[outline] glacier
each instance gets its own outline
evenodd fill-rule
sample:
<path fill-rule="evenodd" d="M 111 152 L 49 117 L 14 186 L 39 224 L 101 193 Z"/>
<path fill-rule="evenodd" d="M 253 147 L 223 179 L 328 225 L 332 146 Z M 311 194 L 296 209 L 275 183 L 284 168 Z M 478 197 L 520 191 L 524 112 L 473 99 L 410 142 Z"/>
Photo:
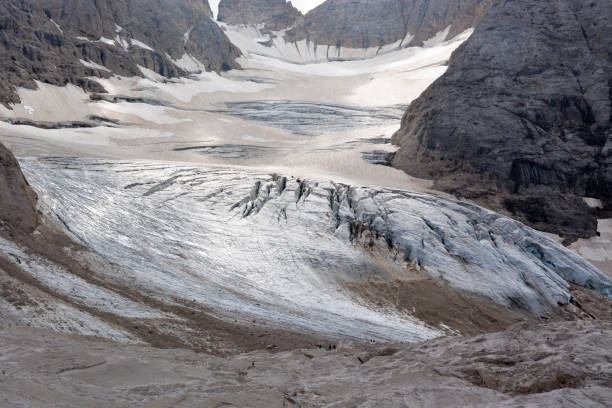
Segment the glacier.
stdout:
<path fill-rule="evenodd" d="M 515 221 L 475 205 L 430 194 L 385 188 L 353 186 L 324 180 L 287 177 L 248 170 L 148 161 L 47 157 L 20 160 L 23 170 L 40 196 L 42 210 L 58 221 L 72 236 L 108 262 L 129 273 L 108 272 L 107 279 L 170 303 L 182 298 L 209 307 L 218 318 L 246 323 L 256 319 L 280 328 L 291 328 L 335 338 L 416 341 L 441 336 L 444 328 L 428 325 L 406 312 L 387 307 L 373 305 L 349 289 L 347 284 L 366 281 L 370 276 L 385 280 L 427 277 L 462 292 L 541 316 L 571 301 L 570 281 L 612 296 L 612 281 L 576 254 L 543 235 Z"/>

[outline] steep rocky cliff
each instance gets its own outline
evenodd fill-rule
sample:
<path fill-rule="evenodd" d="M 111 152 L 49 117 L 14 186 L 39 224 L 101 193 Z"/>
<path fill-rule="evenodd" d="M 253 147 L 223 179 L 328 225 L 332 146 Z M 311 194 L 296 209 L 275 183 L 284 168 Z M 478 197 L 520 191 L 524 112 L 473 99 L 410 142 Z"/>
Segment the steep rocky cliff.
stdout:
<path fill-rule="evenodd" d="M 218 20 L 231 25 L 252 24 L 264 24 L 266 29 L 277 31 L 293 26 L 302 15 L 291 3 L 284 0 L 222 0 L 219 5 L 219 9 Z"/>
<path fill-rule="evenodd" d="M 116 343 L 78 336 L 68 336 L 33 328 L 12 328 L 0 331 L 5 374 L 0 385 L 0 393 L 6 401 L 18 401 L 23 406 L 60 406 L 66 408 L 98 407 L 103 400 L 109 407 L 160 406 L 203 407 L 458 407 L 498 408 L 503 407 L 604 407 L 612 398 L 612 366 L 609 356 L 609 348 L 612 337 L 612 322 L 596 321 L 516 325 L 504 332 L 470 337 L 443 338 L 411 345 L 342 345 L 330 351 L 327 347 L 279 353 L 264 351 L 222 358 L 184 350 L 166 350 L 139 345 L 124 347 Z"/>
<path fill-rule="evenodd" d="M 492 0 L 466 0 L 462 1 L 434 0 L 328 0 L 311 11 L 286 35 L 286 39 L 292 41 L 308 40 L 318 44 L 334 45 L 339 47 L 360 48 L 377 47 L 406 39 L 404 45 L 422 45 L 424 41 L 449 28 L 448 32 L 444 37 L 451 38 L 467 29 L 475 26 Z"/>
<path fill-rule="evenodd" d="M 8 227 L 11 231 L 16 229 L 28 232 L 32 231 L 37 225 L 36 195 L 25 179 L 15 158 L 12 154 L 4 145 L 0 144 L 0 230 Z"/>
<path fill-rule="evenodd" d="M 596 233 L 598 214 L 586 205 L 582 197 L 600 198 L 609 209 L 612 201 L 612 10 L 607 1 L 576 2 L 572 0 L 539 1 L 535 0 L 502 0 L 494 3 L 470 39 L 453 54 L 448 71 L 410 106 L 393 141 L 401 147 L 392 164 L 414 175 L 435 179 L 439 188 L 481 201 L 498 210 L 504 210 L 540 229 L 559 233 L 570 239 L 592 236 Z"/>
<path fill-rule="evenodd" d="M 35 80 L 58 85 L 73 83 L 86 89 L 99 92 L 103 90 L 99 84 L 87 78 L 92 76 L 107 77 L 112 73 L 122 75 L 141 75 L 138 65 L 145 67 L 167 77 L 173 77 L 186 73 L 172 60 L 179 60 L 186 53 L 198 59 L 206 69 L 218 71 L 239 67 L 234 59 L 241 55 L 211 18 L 210 8 L 206 0 L 6 0 L 0 3 L 0 69 L 4 74 L 0 81 L 0 103 L 6 104 L 19 101 L 15 91 L 16 87 L 35 88 Z"/>

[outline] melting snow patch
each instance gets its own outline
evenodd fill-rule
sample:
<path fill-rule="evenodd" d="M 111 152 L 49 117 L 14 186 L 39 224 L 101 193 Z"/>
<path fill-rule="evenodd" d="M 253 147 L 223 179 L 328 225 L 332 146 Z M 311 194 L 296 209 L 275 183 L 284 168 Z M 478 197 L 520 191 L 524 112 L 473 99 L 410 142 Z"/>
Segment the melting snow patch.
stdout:
<path fill-rule="evenodd" d="M 244 135 L 240 137 L 242 140 L 254 142 L 260 142 L 262 143 L 268 141 L 268 139 L 256 137 L 248 135 Z"/>
<path fill-rule="evenodd" d="M 189 41 L 191 33 L 194 28 L 192 25 L 188 30 L 188 31 L 184 33 L 184 44 L 185 44 Z"/>
<path fill-rule="evenodd" d="M 140 88 L 149 89 L 149 92 L 153 91 L 160 94 L 166 94 L 182 102 L 190 102 L 196 95 L 200 94 L 218 92 L 243 93 L 253 93 L 273 87 L 273 85 L 246 81 L 231 80 L 214 72 L 207 72 L 203 71 L 188 78 L 182 78 L 172 81 L 166 81 L 162 82 L 154 79 L 138 79 L 138 84 Z M 109 91 L 113 89 L 113 85 L 111 81 L 102 79 L 96 79 Z"/>
<path fill-rule="evenodd" d="M 59 24 L 58 24 L 52 19 L 50 19 L 50 21 L 57 29 L 60 33 L 63 33 L 63 31 Z"/>
<path fill-rule="evenodd" d="M 595 198 L 585 197 L 584 196 L 583 201 L 591 208 L 599 208 L 599 209 L 603 208 L 603 204 L 601 200 Z"/>
<path fill-rule="evenodd" d="M 194 57 L 186 53 L 180 59 L 176 60 L 172 59 L 169 55 L 167 55 L 173 62 L 177 66 L 182 69 L 188 72 L 196 73 L 197 72 L 201 72 L 205 70 L 205 67 Z"/>
<path fill-rule="evenodd" d="M 137 116 L 143 120 L 160 125 L 176 124 L 188 121 L 192 119 L 178 119 L 168 114 L 172 109 L 159 106 L 155 106 L 139 103 L 130 103 L 126 102 L 112 103 L 104 101 L 101 101 L 94 104 L 99 108 L 108 112 L 112 112 L 121 115 L 130 115 Z"/>
<path fill-rule="evenodd" d="M 103 66 L 96 63 L 90 61 L 86 61 L 82 59 L 80 59 L 80 63 L 85 66 L 92 69 L 100 70 L 108 72 L 112 72 L 109 69 Z"/>
<path fill-rule="evenodd" d="M 115 41 L 111 39 L 105 38 L 107 37 L 102 37 L 96 42 L 100 42 L 109 45 L 113 46 L 115 45 Z"/>
<path fill-rule="evenodd" d="M 315 43 L 311 41 L 303 40 L 296 42 L 288 42 L 284 40 L 285 31 L 275 32 L 272 37 L 267 33 L 262 31 L 264 25 L 252 25 L 230 26 L 219 23 L 225 30 L 232 43 L 239 47 L 245 55 L 256 55 L 276 58 L 284 61 L 301 64 L 325 61 L 340 60 L 357 60 L 371 58 L 381 54 L 385 54 L 399 49 L 406 39 L 399 40 L 381 47 L 357 48 L 340 47 Z"/>
<path fill-rule="evenodd" d="M 154 51 L 154 49 L 142 42 L 134 39 L 130 39 L 131 45 L 147 50 L 152 51 Z"/>
<path fill-rule="evenodd" d="M 161 82 L 166 78 L 161 75 L 157 73 L 154 71 L 142 66 L 138 65 L 137 66 L 145 78 L 146 78 L 152 81 L 159 82 Z"/>
<path fill-rule="evenodd" d="M 117 35 L 115 39 L 116 43 L 119 44 L 126 52 L 128 49 L 130 44 L 129 44 L 128 40 L 127 40 L 122 37 L 118 35 Z"/>
<path fill-rule="evenodd" d="M 439 45 L 443 43 L 447 38 L 450 31 L 451 26 L 448 26 L 443 30 L 439 32 L 433 37 L 423 42 L 424 47 L 431 47 Z"/>

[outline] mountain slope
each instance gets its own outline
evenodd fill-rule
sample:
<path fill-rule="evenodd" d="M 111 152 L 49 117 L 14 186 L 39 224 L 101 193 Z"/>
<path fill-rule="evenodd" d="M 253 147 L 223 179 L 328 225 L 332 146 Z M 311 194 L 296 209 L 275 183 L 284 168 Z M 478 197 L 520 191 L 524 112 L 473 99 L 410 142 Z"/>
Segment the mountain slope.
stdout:
<path fill-rule="evenodd" d="M 462 406 L 492 408 L 507 407 L 604 407 L 612 398 L 612 365 L 609 358 L 609 345 L 612 338 L 612 323 L 600 321 L 546 324 L 520 324 L 500 333 L 470 337 L 443 338 L 413 345 L 373 346 L 339 346 L 338 350 L 316 349 L 274 354 L 259 352 L 222 358 L 198 354 L 184 350 L 161 350 L 143 346 L 123 347 L 115 343 L 77 336 L 66 336 L 42 330 L 23 328 L 0 331 L 5 366 L 0 391 L 5 399 L 16 406 L 61 406 L 66 408 L 136 406 L 231 407 L 457 407 Z"/>
<path fill-rule="evenodd" d="M 562 234 L 567 238 L 588 237 L 596 233 L 597 215 L 581 198 L 596 197 L 610 205 L 612 198 L 612 53 L 612 11 L 606 1 L 592 1 L 587 5 L 569 0 L 545 2 L 530 0 L 496 1 L 471 38 L 453 54 L 448 71 L 409 107 L 393 140 L 400 148 L 392 164 L 418 177 L 434 178 L 439 188 L 479 200 L 498 210 L 504 210 L 540 229 Z"/>
<path fill-rule="evenodd" d="M 219 5 L 219 9 L 218 20 L 231 25 L 252 24 L 256 24 L 263 23 L 268 30 L 278 31 L 293 26 L 302 15 L 291 3 L 284 0 L 222 0 Z"/>
<path fill-rule="evenodd" d="M 112 73 L 129 76 L 142 75 L 139 65 L 169 78 L 185 74 L 184 65 L 178 62 L 186 53 L 197 59 L 208 70 L 220 71 L 238 67 L 234 59 L 241 54 L 231 43 L 211 18 L 211 12 L 206 0 L 95 0 L 5 0 L 0 5 L 0 70 L 5 74 L 0 81 L 0 103 L 6 104 L 18 102 L 15 87 L 36 88 L 35 80 L 58 85 L 72 83 L 85 89 L 98 92 L 103 91 L 102 87 L 87 77 L 108 77 Z"/>
<path fill-rule="evenodd" d="M 475 27 L 490 3 L 490 0 L 471 0 L 450 2 L 445 0 L 329 0 L 309 12 L 294 28 L 288 31 L 286 39 L 294 42 L 306 39 L 317 44 L 332 45 L 340 47 L 357 48 L 377 47 L 403 40 L 403 46 L 419 45 L 449 28 L 448 32 L 442 33 L 442 40 L 453 37 L 469 28 Z"/>
<path fill-rule="evenodd" d="M 9 230 L 17 230 L 32 231 L 37 225 L 36 194 L 30 187 L 23 175 L 15 158 L 10 151 L 0 143 L 0 227 L 8 227 Z"/>

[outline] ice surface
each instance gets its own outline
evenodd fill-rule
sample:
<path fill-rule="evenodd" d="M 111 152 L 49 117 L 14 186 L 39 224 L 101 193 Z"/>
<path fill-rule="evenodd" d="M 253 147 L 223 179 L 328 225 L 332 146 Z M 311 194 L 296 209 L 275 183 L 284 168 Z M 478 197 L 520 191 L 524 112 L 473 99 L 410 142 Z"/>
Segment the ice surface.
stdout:
<path fill-rule="evenodd" d="M 51 158 L 22 161 L 22 167 L 43 201 L 77 239 L 110 262 L 131 271 L 131 275 L 112 277 L 141 291 L 171 301 L 175 298 L 195 301 L 211 308 L 222 318 L 263 319 L 284 328 L 298 328 L 327 335 L 409 341 L 433 337 L 440 333 L 408 315 L 362 303 L 343 288 L 346 282 L 359 282 L 370 276 L 385 278 L 410 278 L 411 271 L 405 263 L 415 264 L 426 274 L 457 289 L 505 305 L 518 306 L 540 315 L 570 299 L 568 280 L 612 296 L 612 281 L 577 255 L 522 224 L 470 204 L 440 198 L 433 195 L 377 188 L 350 187 L 323 181 L 311 181 L 233 170 L 174 165 L 168 163 Z M 375 244 L 388 251 L 387 264 L 373 259 L 362 245 L 360 231 L 371 231 L 378 239 Z"/>
<path fill-rule="evenodd" d="M 307 60 L 300 63 L 289 61 L 269 53 L 254 53 L 247 58 L 242 60 L 246 66 L 261 64 L 278 70 L 318 76 L 342 77 L 375 73 L 398 69 L 405 71 L 415 71 L 445 64 L 452 53 L 462 42 L 470 36 L 473 30 L 468 30 L 451 40 L 443 42 L 429 48 L 413 47 L 398 49 L 392 52 L 374 55 L 369 58 L 344 61 L 324 61 L 313 63 Z"/>
<path fill-rule="evenodd" d="M 130 41 L 131 45 L 139 47 L 144 49 L 146 50 L 153 51 L 155 50 L 146 44 L 138 40 L 134 39 L 130 39 Z"/>
<path fill-rule="evenodd" d="M 270 85 L 253 82 L 239 81 L 235 81 L 224 77 L 214 72 L 201 72 L 188 78 L 183 78 L 170 82 L 165 82 L 153 81 L 149 79 L 138 79 L 138 86 L 150 90 L 155 89 L 158 95 L 162 95 L 167 94 L 176 99 L 183 102 L 190 102 L 196 95 L 204 93 L 224 92 L 237 93 L 255 93 L 272 86 Z M 112 90 L 112 80 L 98 80 L 105 88 L 108 84 Z"/>
<path fill-rule="evenodd" d="M 371 108 L 365 107 L 290 101 L 280 101 L 265 101 L 231 102 L 226 104 L 226 109 L 219 110 L 218 112 L 242 118 L 251 121 L 263 123 L 272 126 L 290 130 L 296 134 L 316 136 L 329 132 L 358 128 L 362 128 L 389 123 L 397 123 L 401 118 L 406 107 L 401 105 L 381 108 Z"/>
<path fill-rule="evenodd" d="M 602 272 L 607 273 L 609 277 L 612 277 L 612 219 L 600 219 L 598 222 L 598 236 L 588 239 L 581 239 L 571 245 L 570 248 L 582 256 L 587 260 L 598 267 Z"/>
<path fill-rule="evenodd" d="M 200 72 L 205 71 L 204 65 L 194 57 L 186 53 L 180 59 L 176 60 L 172 59 L 169 55 L 167 55 L 173 62 L 176 65 L 180 68 L 188 72 Z M 187 36 L 186 39 L 187 41 Z"/>
<path fill-rule="evenodd" d="M 284 31 L 276 32 L 271 36 L 262 30 L 263 25 L 252 25 L 230 26 L 219 23 L 233 43 L 240 48 L 243 53 L 251 57 L 256 56 L 271 58 L 290 63 L 299 64 L 309 64 L 333 61 L 342 62 L 369 59 L 395 53 L 404 49 L 404 44 L 408 44 L 413 36 L 409 34 L 405 38 L 381 47 L 373 47 L 365 49 L 340 47 L 325 45 L 321 45 L 305 40 L 294 42 L 288 42 L 284 40 Z M 425 48 L 429 48 L 457 42 L 457 39 L 461 41 L 471 34 L 473 30 L 469 30 L 449 41 L 445 41 L 450 29 L 448 26 L 447 29 L 439 33 L 431 39 L 425 42 Z M 412 53 L 423 48 L 417 47 L 411 47 L 407 49 Z M 272 46 L 263 45 L 272 40 Z"/>
<path fill-rule="evenodd" d="M 128 50 L 129 46 L 130 45 L 128 40 L 122 37 L 118 34 L 117 35 L 115 38 L 115 42 L 118 44 L 126 51 Z"/>
<path fill-rule="evenodd" d="M 0 236 L 0 252 L 10 254 L 11 258 L 17 260 L 17 265 L 28 273 L 38 281 L 61 295 L 75 299 L 84 305 L 105 312 L 113 312 L 120 308 L 123 317 L 134 318 L 159 318 L 163 317 L 160 313 L 140 304 L 130 301 L 107 289 L 95 286 L 79 277 L 41 257 L 27 254 L 26 250 Z"/>
<path fill-rule="evenodd" d="M 102 311 L 111 311 L 118 307 L 124 311 L 126 316 L 139 317 L 160 317 L 158 313 L 126 300 L 107 290 L 94 287 L 83 280 L 42 258 L 30 254 L 27 250 L 4 238 L 0 237 L 0 251 L 6 258 L 17 266 L 31 275 L 33 280 L 44 287 L 52 288 L 86 306 Z M 111 325 L 73 305 L 56 300 L 48 301 L 45 292 L 35 290 L 33 300 L 17 307 L 0 297 L 0 312 L 7 320 L 0 323 L 4 327 L 13 325 L 46 328 L 65 333 L 76 333 L 84 335 L 97 336 L 121 342 L 138 342 L 133 335 Z"/>
<path fill-rule="evenodd" d="M 186 121 L 191 121 L 191 119 L 180 119 L 169 115 L 166 108 L 159 106 L 152 106 L 147 104 L 127 103 L 128 102 L 111 103 L 104 101 L 100 101 L 95 104 L 101 116 L 104 116 L 107 111 L 118 113 L 127 117 L 136 116 L 143 120 L 157 124 L 167 125 L 180 123 Z"/>
<path fill-rule="evenodd" d="M 444 42 L 447 38 L 451 28 L 451 26 L 447 26 L 445 29 L 439 32 L 433 37 L 427 40 L 423 41 L 423 45 L 426 47 L 430 47 L 438 45 Z"/>

